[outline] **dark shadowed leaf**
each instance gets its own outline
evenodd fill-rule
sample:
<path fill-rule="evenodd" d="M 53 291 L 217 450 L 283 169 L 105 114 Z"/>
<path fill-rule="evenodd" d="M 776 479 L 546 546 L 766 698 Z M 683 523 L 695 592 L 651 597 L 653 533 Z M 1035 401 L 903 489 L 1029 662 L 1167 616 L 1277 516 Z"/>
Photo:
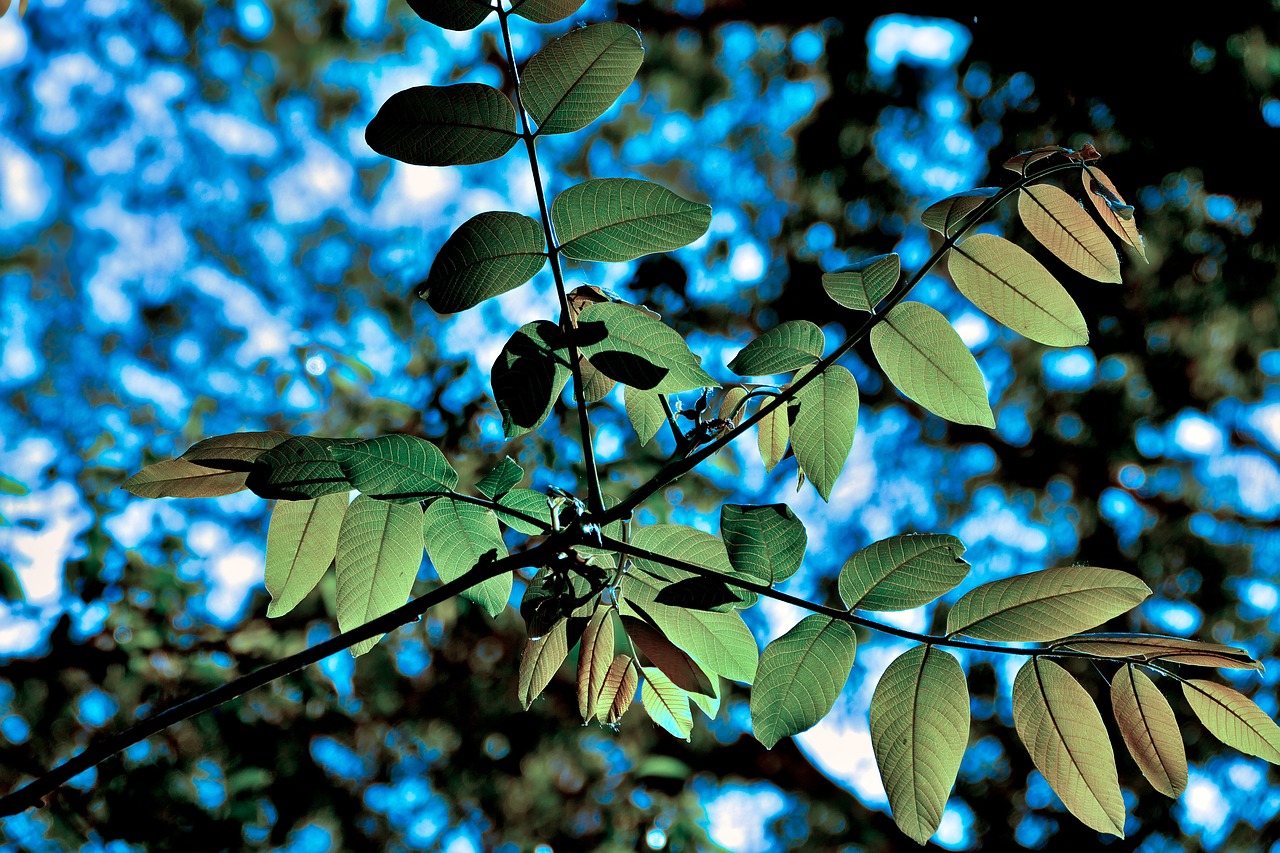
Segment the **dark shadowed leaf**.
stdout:
<path fill-rule="evenodd" d="M 699 663 L 669 640 L 657 629 L 642 618 L 624 613 L 620 619 L 627 635 L 640 653 L 644 655 L 652 664 L 662 670 L 676 686 L 687 692 L 710 696 L 714 695 L 713 676 L 706 672 Z"/>
<path fill-rule="evenodd" d="M 335 558 L 340 527 L 348 507 L 348 493 L 335 493 L 308 501 L 277 501 L 273 509 L 268 530 L 266 558 L 265 584 L 272 597 L 267 613 L 268 617 L 276 617 L 289 612 L 311 592 Z"/>
<path fill-rule="evenodd" d="M 1061 261 L 1082 274 L 1099 281 L 1117 283 L 1121 281 L 1119 258 L 1111 241 L 1089 213 L 1065 192 L 1054 186 L 1041 184 L 1024 188 L 1019 194 L 1018 208 L 1021 219 L 1031 234 Z"/>
<path fill-rule="evenodd" d="M 552 203 L 551 216 L 564 254 L 575 259 L 599 261 L 628 261 L 650 253 L 671 251 L 691 243 L 705 233 L 711 221 L 711 207 L 685 199 L 658 184 L 642 180 L 615 178 L 589 180 L 571 187 L 558 195 Z"/>
<path fill-rule="evenodd" d="M 346 510 L 338 536 L 335 563 L 337 586 L 337 617 L 340 630 L 347 631 L 399 607 L 408 601 L 422 557 L 423 532 L 419 507 L 374 500 L 359 494 Z M 351 646 L 352 655 L 359 656 L 370 650 L 383 635 L 379 635 Z"/>
<path fill-rule="evenodd" d="M 740 375 L 751 376 L 770 375 L 787 372 L 812 364 L 822 357 L 825 341 L 822 330 L 815 324 L 806 320 L 785 321 L 762 334 L 744 347 L 730 363 L 729 368 Z"/>
<path fill-rule="evenodd" d="M 807 544 L 807 534 L 802 523 L 788 507 L 782 504 L 755 506 L 726 504 L 721 507 L 720 521 L 722 534 L 730 563 L 738 572 L 758 579 L 768 584 L 773 584 L 790 578 L 800 568 Z"/>
<path fill-rule="evenodd" d="M 1145 245 L 1135 221 L 1133 207 L 1125 202 L 1107 175 L 1096 166 L 1081 171 L 1085 194 L 1093 204 L 1102 220 L 1111 231 L 1136 250 L 1146 260 Z"/>
<path fill-rule="evenodd" d="M 441 580 L 447 582 L 461 577 L 483 562 L 491 562 L 506 556 L 507 552 L 494 513 L 484 508 L 445 497 L 432 502 L 422 515 L 421 520 L 427 553 Z M 512 590 L 512 578 L 509 572 L 486 580 L 461 594 L 482 606 L 490 616 L 496 616 L 505 609 Z"/>
<path fill-rule="evenodd" d="M 855 659 L 856 635 L 851 625 L 820 614 L 814 614 L 805 618 L 786 633 L 768 644 L 760 658 L 756 681 L 751 691 L 750 706 L 754 735 L 767 748 L 771 748 L 781 739 L 809 729 L 829 712 L 848 678 Z"/>
<path fill-rule="evenodd" d="M 496 402 L 503 417 L 504 434 L 511 438 L 532 431 L 542 425 L 571 376 L 567 343 L 556 324 L 543 320 L 524 325 L 507 341 L 493 365 L 491 377 Z"/>
<path fill-rule="evenodd" d="M 480 24 L 493 10 L 493 6 L 481 0 L 409 0 L 410 7 L 424 20 L 446 29 L 461 31 L 472 29 Z"/>
<path fill-rule="evenodd" d="M 546 634 L 555 623 L 563 619 L 589 619 L 597 597 L 588 580 L 577 573 L 559 572 L 543 566 L 535 575 L 527 587 L 520 604 L 520 614 L 525 621 L 528 635 L 535 638 Z"/>
<path fill-rule="evenodd" d="M 808 382 L 795 396 L 799 406 L 790 430 L 791 444 L 801 471 L 813 484 L 824 501 L 829 500 L 835 482 L 844 466 L 852 446 L 858 418 L 859 396 L 857 384 L 852 374 L 841 365 L 831 365 Z"/>
<path fill-rule="evenodd" d="M 1025 174 L 1027 169 L 1035 163 L 1045 159 L 1065 150 L 1061 145 L 1048 145 L 1021 152 L 1003 163 L 1002 167 L 1019 174 Z"/>
<path fill-rule="evenodd" d="M 629 385 L 629 380 L 646 384 L 655 368 L 665 371 L 660 380 L 649 387 L 656 391 L 665 394 L 705 387 L 718 387 L 719 383 L 700 367 L 699 358 L 693 354 L 684 338 L 650 313 L 634 310 L 633 306 L 617 303 L 599 303 L 588 306 L 578 317 L 579 350 L 602 371 L 622 367 L 644 365 L 634 376 L 624 369 L 612 377 Z M 616 358 L 601 360 L 602 352 L 633 357 L 625 365 Z"/>
<path fill-rule="evenodd" d="M 1052 647 L 1082 652 L 1102 657 L 1127 658 L 1142 661 L 1158 661 L 1193 666 L 1220 668 L 1262 670 L 1262 664 L 1252 658 L 1245 650 L 1225 645 L 1164 636 L 1122 633 L 1091 633 L 1065 639 L 1055 643 Z"/>
<path fill-rule="evenodd" d="M 555 23 L 573 14 L 583 4 L 583 0 L 517 0 L 512 4 L 511 11 L 515 14 L 537 23 L 544 24 Z"/>
<path fill-rule="evenodd" d="M 892 253 L 862 260 L 850 266 L 822 276 L 823 287 L 831 298 L 844 307 L 870 312 L 888 295 L 899 280 L 901 268 L 899 255 Z"/>
<path fill-rule="evenodd" d="M 1120 668 L 1111 682 L 1112 706 L 1119 729 L 1130 753 L 1153 788 L 1165 795 L 1176 799 L 1186 787 L 1188 779 L 1188 766 L 1179 726 L 1169 703 L 1149 677 L 1131 664 Z"/>
<path fill-rule="evenodd" d="M 173 459 L 151 464 L 130 477 L 121 487 L 135 496 L 146 498 L 177 497 L 189 498 L 221 496 L 241 491 L 246 488 L 247 474 L 243 472 L 218 470 L 183 459 Z"/>
<path fill-rule="evenodd" d="M 354 488 L 371 497 L 403 503 L 416 503 L 424 498 L 449 493 L 456 485 L 459 476 L 439 449 L 424 439 L 409 435 L 393 434 L 330 448 L 330 455 L 340 464 L 343 473 Z"/>
<path fill-rule="evenodd" d="M 657 594 L 655 600 L 663 604 L 697 610 L 715 610 L 739 603 L 740 596 L 724 582 L 709 577 L 695 576 L 678 581 L 662 588 Z"/>
<path fill-rule="evenodd" d="M 516 113 L 511 101 L 501 92 L 489 86 L 476 83 L 462 83 L 450 86 L 418 86 L 393 94 L 381 107 L 366 129 L 366 141 L 374 151 L 403 162 L 424 166 L 441 166 L 475 164 L 495 159 L 507 153 L 519 139 Z"/>
<path fill-rule="evenodd" d="M 330 449 L 353 441 L 301 436 L 295 436 L 257 457 L 246 481 L 249 488 L 261 497 L 279 499 L 310 499 L 341 491 L 349 491 L 353 488 L 341 466 L 330 454 Z"/>
<path fill-rule="evenodd" d="M 465 222 L 446 242 L 436 257 L 426 280 L 417 286 L 417 295 L 442 314 L 460 312 L 527 282 L 541 269 L 546 260 L 543 227 L 535 220 L 521 214 L 496 211 L 482 213 Z"/>
<path fill-rule="evenodd" d="M 254 461 L 264 453 L 292 437 L 289 433 L 279 431 L 245 432 L 213 437 L 199 441 L 178 458 L 206 467 L 229 471 L 250 471 Z"/>
<path fill-rule="evenodd" d="M 895 611 L 915 608 L 934 600 L 959 584 L 967 575 L 970 566 L 961 558 L 965 550 L 964 544 L 952 535 L 927 534 L 923 535 L 901 535 L 877 542 L 855 553 L 843 566 L 839 578 L 839 591 L 841 598 L 850 610 Z"/>
<path fill-rule="evenodd" d="M 585 127 L 605 112 L 632 82 L 643 60 L 644 52 L 638 33 L 626 24 L 607 22 L 576 29 L 546 46 L 528 62 L 522 76 L 522 95 L 524 106 L 537 123 L 539 134 L 572 132 Z"/>

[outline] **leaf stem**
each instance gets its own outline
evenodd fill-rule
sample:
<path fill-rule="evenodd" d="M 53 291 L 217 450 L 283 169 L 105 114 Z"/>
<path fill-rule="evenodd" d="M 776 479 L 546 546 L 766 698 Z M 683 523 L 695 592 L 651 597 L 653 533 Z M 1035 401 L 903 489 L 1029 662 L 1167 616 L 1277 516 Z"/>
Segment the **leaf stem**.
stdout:
<path fill-rule="evenodd" d="M 683 450 L 687 441 L 676 419 L 675 414 L 670 405 L 667 395 L 659 393 L 658 396 L 668 424 L 676 444 L 675 453 L 680 454 Z"/>
<path fill-rule="evenodd" d="M 511 12 L 499 4 L 497 8 L 509 73 L 511 77 L 516 108 L 522 127 L 521 137 L 524 141 L 530 166 L 551 267 L 561 308 L 561 327 L 568 341 L 571 369 L 588 489 L 588 508 L 593 513 L 602 513 L 604 508 L 589 419 L 580 362 L 560 259 L 560 250 L 550 215 L 536 151 L 536 133 L 532 131 L 528 115 L 522 100 L 521 85 L 508 22 Z"/>
<path fill-rule="evenodd" d="M 550 532 L 553 528 L 545 521 L 515 509 L 504 506 L 497 500 L 472 496 L 454 492 L 449 494 L 451 498 L 457 501 L 484 507 L 500 513 L 514 517 L 539 528 L 544 532 Z"/>

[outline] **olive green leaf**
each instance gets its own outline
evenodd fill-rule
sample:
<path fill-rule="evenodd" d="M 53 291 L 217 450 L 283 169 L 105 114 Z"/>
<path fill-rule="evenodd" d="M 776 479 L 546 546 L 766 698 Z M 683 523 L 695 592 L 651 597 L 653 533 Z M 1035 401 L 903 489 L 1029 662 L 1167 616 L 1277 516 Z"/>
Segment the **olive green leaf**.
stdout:
<path fill-rule="evenodd" d="M 432 502 L 421 516 L 427 553 L 441 580 L 447 582 L 461 577 L 480 564 L 504 557 L 508 554 L 494 513 L 484 508 L 445 497 Z M 512 580 L 510 573 L 503 573 L 470 588 L 461 595 L 482 606 L 490 616 L 496 616 L 505 609 L 511 594 Z"/>
<path fill-rule="evenodd" d="M 735 426 L 741 422 L 744 412 L 743 402 L 746 398 L 748 393 L 746 389 L 738 384 L 725 387 L 717 408 L 717 417 L 730 422 Z"/>
<path fill-rule="evenodd" d="M 618 303 L 599 303 L 588 306 L 578 318 L 579 351 L 589 358 L 595 367 L 613 378 L 630 386 L 665 394 L 705 387 L 718 387 L 719 383 L 700 367 L 700 359 L 694 355 L 681 335 L 651 314 L 634 310 L 631 306 Z"/>
<path fill-rule="evenodd" d="M 771 471 L 785 455 L 789 441 L 790 425 L 787 405 L 779 405 L 764 415 L 757 423 L 757 436 L 758 446 L 766 472 Z M 769 403 L 771 398 L 766 398 L 762 406 Z"/>
<path fill-rule="evenodd" d="M 1258 757 L 1273 764 L 1280 764 L 1280 727 L 1248 697 L 1230 687 L 1203 679 L 1188 679 L 1182 682 L 1183 693 L 1191 709 L 1209 732 L 1221 742 L 1246 754 Z"/>
<path fill-rule="evenodd" d="M 1000 191 L 998 187 L 985 187 L 960 192 L 935 203 L 926 209 L 920 218 L 924 225 L 949 237 L 965 221 L 967 217 Z"/>
<path fill-rule="evenodd" d="M 678 687 L 657 667 L 644 667 L 642 671 L 645 679 L 641 692 L 642 704 L 651 719 L 657 724 L 675 736 L 688 740 L 692 729 L 692 717 L 688 696 Z"/>
<path fill-rule="evenodd" d="M 400 434 L 390 434 L 363 441 L 330 448 L 330 455 L 341 467 L 343 473 L 352 486 L 370 497 L 402 503 L 416 503 L 425 498 L 450 493 L 459 477 L 444 455 L 435 445 L 418 437 Z"/>
<path fill-rule="evenodd" d="M 1034 237 L 1061 261 L 1082 274 L 1099 281 L 1114 283 L 1121 283 L 1119 258 L 1110 240 L 1093 218 L 1067 193 L 1052 185 L 1042 184 L 1023 188 L 1019 193 L 1018 210 L 1023 223 Z"/>
<path fill-rule="evenodd" d="M 607 670 L 600 689 L 595 712 L 601 723 L 608 725 L 616 725 L 632 704 L 639 684 L 639 675 L 631 657 L 625 654 L 617 654 Z"/>
<path fill-rule="evenodd" d="M 477 491 L 494 501 L 506 494 L 524 479 L 524 471 L 510 456 L 506 457 L 476 485 Z"/>
<path fill-rule="evenodd" d="M 1124 201 L 1107 175 L 1094 165 L 1081 171 L 1085 193 L 1108 228 L 1126 243 L 1138 251 L 1141 257 L 1146 260 L 1145 246 L 1133 215 L 1133 208 Z"/>
<path fill-rule="evenodd" d="M 246 482 L 248 488 L 261 497 L 293 500 L 310 499 L 337 492 L 348 492 L 353 488 L 341 466 L 330 454 L 331 449 L 353 441 L 303 436 L 294 436 L 258 456 L 253 463 Z"/>
<path fill-rule="evenodd" d="M 462 83 L 449 86 L 418 86 L 395 93 L 382 106 L 366 128 L 366 142 L 375 152 L 403 162 L 424 166 L 468 165 L 493 160 L 507 153 L 520 138 L 514 106 L 503 93 L 489 86 L 476 83 Z"/>
<path fill-rule="evenodd" d="M 809 478 L 825 502 L 829 500 L 833 486 L 844 466 L 852 446 L 858 418 L 859 396 L 856 380 L 847 369 L 839 365 L 831 365 L 814 377 L 797 392 L 795 399 L 799 406 L 790 430 L 792 447 L 801 472 Z"/>
<path fill-rule="evenodd" d="M 0 494 L 16 496 L 25 496 L 31 492 L 26 485 L 14 479 L 3 474 L 0 474 Z"/>
<path fill-rule="evenodd" d="M 246 488 L 247 473 L 237 471 L 222 471 L 179 458 L 154 463 L 145 467 L 125 481 L 122 488 L 138 497 L 149 498 L 172 497 L 212 497 L 226 495 L 241 491 Z"/>
<path fill-rule="evenodd" d="M 998 322 L 1034 341 L 1051 346 L 1074 346 L 1088 343 L 1088 329 L 1084 319 L 1070 295 L 1034 257 L 1010 241 L 991 234 L 978 234 L 955 246 L 949 258 L 948 269 L 958 289 L 974 304 Z"/>
<path fill-rule="evenodd" d="M 511 12 L 539 24 L 548 24 L 557 22 L 571 15 L 580 8 L 584 0 L 515 0 L 511 7 Z"/>
<path fill-rule="evenodd" d="M 579 260 L 604 261 L 628 261 L 647 254 L 672 251 L 696 240 L 706 232 L 711 220 L 711 207 L 688 200 L 655 183 L 634 179 L 613 178 L 589 180 L 570 187 L 556 197 L 552 203 L 551 216 L 563 254 Z"/>
<path fill-rule="evenodd" d="M 962 559 L 965 547 L 961 540 L 951 535 L 927 534 L 923 535 L 901 535 L 877 542 L 859 551 L 847 560 L 840 572 L 838 588 L 841 598 L 850 610 L 892 611 L 912 609 L 932 601 L 958 585 L 967 575 L 970 566 Z"/>
<path fill-rule="evenodd" d="M 643 60 L 644 52 L 638 33 L 626 24 L 607 22 L 576 29 L 546 46 L 528 62 L 522 75 L 522 98 L 525 108 L 537 123 L 539 135 L 573 132 L 585 127 L 605 112 L 632 82 Z"/>
<path fill-rule="evenodd" d="M 1125 808 L 1119 785 L 1113 750 L 1101 717 L 1090 696 L 1065 669 L 1047 660 L 1032 658 L 1018 671 L 1013 688 L 1013 707 L 1015 726 L 1036 767 L 1073 815 L 1098 832 L 1124 836 Z"/>
<path fill-rule="evenodd" d="M 497 499 L 500 506 L 512 512 L 504 512 L 502 508 L 495 510 L 500 521 L 518 532 L 528 535 L 537 535 L 545 532 L 551 528 L 551 514 L 546 495 L 530 489 L 515 488 L 502 495 Z M 536 526 L 522 516 L 534 517 L 542 522 L 542 526 Z"/>
<path fill-rule="evenodd" d="M 1051 641 L 1093 627 L 1130 610 L 1150 595 L 1152 591 L 1138 578 L 1125 572 L 1095 567 L 1059 567 L 1029 573 L 984 584 L 964 594 L 949 612 L 947 622 L 948 636 L 962 634 L 985 640 L 1024 642 Z"/>
<path fill-rule="evenodd" d="M 699 663 L 669 640 L 658 630 L 642 618 L 623 613 L 621 619 L 624 630 L 639 652 L 645 656 L 651 663 L 665 673 L 672 683 L 685 692 L 710 696 L 714 694 L 713 676 L 705 671 Z M 631 609 L 624 601 L 624 608 Z"/>
<path fill-rule="evenodd" d="M 614 658 L 615 632 L 610 606 L 598 605 L 583 633 L 577 665 L 577 695 L 580 713 L 585 724 L 595 716 L 606 675 Z"/>
<path fill-rule="evenodd" d="M 358 495 L 347 509 L 340 527 L 335 558 L 337 589 L 337 617 L 340 630 L 347 631 L 364 624 L 405 604 L 409 597 L 422 559 L 423 535 L 420 510 L 415 506 L 396 504 Z M 352 656 L 359 656 L 370 650 L 384 635 L 379 635 L 351 646 Z"/>
<path fill-rule="evenodd" d="M 528 638 L 520 663 L 518 673 L 518 697 L 524 710 L 528 710 L 532 703 L 542 692 L 568 656 L 568 619 L 560 619 L 544 636 Z"/>
<path fill-rule="evenodd" d="M 1066 150 L 1060 145 L 1048 145 L 1021 152 L 1005 161 L 1002 165 L 1004 168 L 1019 174 L 1025 175 L 1028 167 L 1035 163 Z"/>
<path fill-rule="evenodd" d="M 541 269 L 546 260 L 543 227 L 530 217 L 511 212 L 495 211 L 482 213 L 470 219 L 449 237 L 435 258 L 426 280 L 417 286 L 416 293 L 438 313 L 445 314 L 460 312 L 515 288 L 528 281 Z"/>
<path fill-rule="evenodd" d="M 648 443 L 657 433 L 666 419 L 659 393 L 632 388 L 627 388 L 624 392 L 624 403 L 627 416 L 636 432 L 642 446 Z"/>
<path fill-rule="evenodd" d="M 334 493 L 313 500 L 303 501 L 277 501 L 272 511 L 268 532 L 266 557 L 265 584 L 272 597 L 267 613 L 269 618 L 287 614 L 312 591 L 335 558 L 340 528 L 348 506 L 348 493 Z"/>
<path fill-rule="evenodd" d="M 243 432 L 207 438 L 195 444 L 178 458 L 209 468 L 214 468 L 226 471 L 250 471 L 254 461 L 264 453 L 292 437 L 289 433 L 278 431 Z"/>
<path fill-rule="evenodd" d="M 814 363 L 822 357 L 825 341 L 821 328 L 807 320 L 785 321 L 762 334 L 744 347 L 730 363 L 729 369 L 740 375 L 753 376 L 778 374 L 791 371 Z"/>
<path fill-rule="evenodd" d="M 524 325 L 514 333 L 501 350 L 493 366 L 491 376 L 495 399 L 503 419 L 504 434 L 508 437 L 515 437 L 536 429 L 543 424 L 571 376 L 568 346 L 559 328 L 552 321 L 541 320 Z"/>
<path fill-rule="evenodd" d="M 1220 644 L 1164 636 L 1124 633 L 1092 633 L 1064 639 L 1051 645 L 1055 649 L 1065 649 L 1108 658 L 1128 658 L 1139 661 L 1153 661 L 1214 668 L 1263 670 L 1263 666 L 1242 649 Z"/>
<path fill-rule="evenodd" d="M 771 749 L 780 739 L 808 730 L 829 712 L 848 678 L 855 660 L 856 635 L 851 625 L 820 614 L 813 614 L 803 619 L 786 633 L 768 644 L 760 658 L 756 681 L 751 690 L 750 705 L 754 735 L 765 747 Z"/>
<path fill-rule="evenodd" d="M 782 504 L 755 506 L 726 504 L 721 507 L 720 520 L 721 530 L 729 561 L 738 572 L 761 580 L 771 585 L 789 578 L 800 568 L 807 545 L 807 534 L 802 523 L 788 507 Z"/>
<path fill-rule="evenodd" d="M 995 420 L 988 401 L 983 377 L 974 357 L 942 314 L 923 303 L 905 302 L 894 307 L 871 330 L 870 339 L 873 352 L 889 380 L 906 396 L 934 414 L 956 423 L 995 427 Z"/>
<path fill-rule="evenodd" d="M 424 20 L 446 29 L 461 31 L 472 29 L 477 26 L 493 11 L 494 7 L 483 0 L 409 0 L 410 7 Z"/>
<path fill-rule="evenodd" d="M 754 637 L 737 611 L 724 612 L 694 611 L 650 601 L 631 601 L 627 603 L 659 630 L 665 637 L 711 672 L 742 683 L 751 683 L 755 677 L 759 654 Z"/>
<path fill-rule="evenodd" d="M 918 646 L 893 660 L 875 688 L 870 705 L 870 731 L 873 749 L 896 825 L 922 846 L 936 832 L 968 743 L 970 722 L 969 695 L 964 672 L 955 657 L 933 646 Z"/>
<path fill-rule="evenodd" d="M 899 280 L 901 271 L 899 254 L 893 253 L 864 259 L 850 266 L 822 276 L 822 284 L 828 295 L 839 304 L 845 307 L 866 312 L 874 312 L 875 307 L 890 293 Z"/>
<path fill-rule="evenodd" d="M 1179 726 L 1169 702 L 1147 675 L 1131 664 L 1121 668 L 1112 680 L 1111 695 L 1113 710 L 1122 736 L 1130 753 L 1153 788 L 1170 798 L 1177 798 L 1187 786 L 1188 766 Z"/>

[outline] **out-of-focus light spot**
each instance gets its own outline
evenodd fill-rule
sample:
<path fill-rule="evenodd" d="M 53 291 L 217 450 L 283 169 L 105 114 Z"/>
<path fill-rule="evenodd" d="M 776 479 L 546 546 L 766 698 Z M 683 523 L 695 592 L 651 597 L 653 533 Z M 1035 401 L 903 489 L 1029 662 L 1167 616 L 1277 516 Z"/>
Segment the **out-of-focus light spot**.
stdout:
<path fill-rule="evenodd" d="M 371 772 L 368 763 L 361 755 L 345 745 L 330 737 L 320 736 L 311 739 L 310 751 L 313 758 L 323 769 L 330 773 L 345 779 L 360 780 L 367 778 Z"/>
<path fill-rule="evenodd" d="M 1193 771 L 1182 797 L 1186 816 L 1192 823 L 1204 827 L 1208 832 L 1215 833 L 1226 824 L 1231 811 L 1230 804 L 1217 784 L 1209 778 Z"/>
<path fill-rule="evenodd" d="M 1063 351 L 1048 351 L 1042 356 L 1041 365 L 1046 386 L 1054 390 L 1075 391 L 1086 390 L 1093 385 L 1096 375 L 1096 359 L 1088 348 L 1079 347 Z"/>
<path fill-rule="evenodd" d="M 1274 584 L 1257 579 L 1247 581 L 1239 585 L 1238 592 L 1242 604 L 1247 606 L 1252 613 L 1245 618 L 1254 618 L 1258 616 L 1270 615 L 1280 603 L 1280 592 Z"/>
<path fill-rule="evenodd" d="M 1188 456 L 1211 456 L 1222 452 L 1225 443 L 1222 429 L 1202 414 L 1191 410 L 1183 410 L 1170 426 L 1169 431 L 1172 446 L 1171 451 L 1175 449 Z"/>
<path fill-rule="evenodd" d="M 76 715 L 83 724 L 96 728 L 104 725 L 114 716 L 118 709 L 118 703 L 110 696 L 101 690 L 93 689 L 82 695 L 77 702 Z"/>
<path fill-rule="evenodd" d="M 1261 109 L 1261 114 L 1264 122 L 1271 127 L 1280 127 L 1280 100 L 1268 98 L 1264 100 Z"/>
<path fill-rule="evenodd" d="M 17 14 L 11 14 L 0 17 L 0 68 L 5 68 L 19 63 L 25 58 L 27 47 L 27 39 L 25 29 L 20 25 Z"/>
<path fill-rule="evenodd" d="M 352 0 L 349 5 L 346 21 L 346 29 L 349 34 L 358 37 L 368 37 L 376 35 L 381 28 L 384 13 L 387 5 L 385 0 Z"/>
<path fill-rule="evenodd" d="M 960 800 L 952 798 L 946 806 L 934 839 L 938 845 L 950 850 L 959 850 L 972 848 L 974 840 L 972 829 L 974 815 L 971 809 Z"/>
<path fill-rule="evenodd" d="M 30 735 L 30 726 L 22 717 L 12 714 L 0 719 L 0 733 L 12 744 L 21 744 L 28 740 Z"/>
<path fill-rule="evenodd" d="M 1163 630 L 1175 634 L 1186 636 L 1197 630 L 1204 619 L 1198 608 L 1184 602 L 1175 602 L 1158 598 L 1149 598 L 1140 607 L 1142 615 Z"/>
<path fill-rule="evenodd" d="M 0 134 L 0 197 L 5 201 L 0 207 L 0 235 L 11 229 L 38 222 L 49 208 L 52 192 L 37 161 L 8 138 Z"/>
<path fill-rule="evenodd" d="M 1211 219 L 1221 222 L 1230 219 L 1236 211 L 1236 205 L 1234 199 L 1223 195 L 1209 195 L 1204 202 L 1205 212 Z"/>
<path fill-rule="evenodd" d="M 811 29 L 804 29 L 799 32 L 791 39 L 790 48 L 792 56 L 797 62 L 806 63 L 816 62 L 822 56 L 824 49 L 824 43 L 821 34 Z"/>
<path fill-rule="evenodd" d="M 260 0 L 241 0 L 238 7 L 237 14 L 241 32 L 246 38 L 253 40 L 259 40 L 266 37 L 273 27 L 273 15 L 269 8 Z"/>
<path fill-rule="evenodd" d="M 715 791 L 708 791 L 702 798 L 708 817 L 708 833 L 715 842 L 737 853 L 767 853 L 775 848 L 775 841 L 768 829 L 768 823 L 786 810 L 786 801 L 782 794 L 770 784 L 761 782 L 753 785 L 727 785 Z"/>
<path fill-rule="evenodd" d="M 764 274 L 765 268 L 765 259 L 758 246 L 752 242 L 744 242 L 734 249 L 729 262 L 729 270 L 731 275 L 735 280 L 748 284 L 758 282 Z"/>
<path fill-rule="evenodd" d="M 948 19 L 926 18 L 901 14 L 893 14 L 876 19 L 869 28 L 867 42 L 869 47 L 868 66 L 874 74 L 889 74 L 901 63 L 918 66 L 945 66 L 953 64 L 967 51 L 971 40 L 969 30 L 956 22 Z"/>
<path fill-rule="evenodd" d="M 995 328 L 985 317 L 973 311 L 965 310 L 953 320 L 952 325 L 967 347 L 972 350 L 978 350 L 990 342 L 995 334 Z"/>
<path fill-rule="evenodd" d="M 1280 375 L 1280 350 L 1266 350 L 1258 356 L 1258 362 L 1259 369 L 1268 376 L 1275 376 Z"/>
<path fill-rule="evenodd" d="M 1245 417 L 1245 424 L 1274 451 L 1280 452 L 1280 403 L 1268 403 L 1254 406 Z"/>
<path fill-rule="evenodd" d="M 323 356 L 315 355 L 307 359 L 305 366 L 308 373 L 313 376 L 322 376 L 326 371 L 328 366 L 326 361 Z"/>
<path fill-rule="evenodd" d="M 666 844 L 667 837 L 665 832 L 659 827 L 652 827 L 646 834 L 646 843 L 649 848 L 653 850 L 662 849 Z"/>
<path fill-rule="evenodd" d="M 333 836 L 330 830 L 315 824 L 308 824 L 290 833 L 289 843 L 282 849 L 282 853 L 329 853 L 333 848 Z"/>

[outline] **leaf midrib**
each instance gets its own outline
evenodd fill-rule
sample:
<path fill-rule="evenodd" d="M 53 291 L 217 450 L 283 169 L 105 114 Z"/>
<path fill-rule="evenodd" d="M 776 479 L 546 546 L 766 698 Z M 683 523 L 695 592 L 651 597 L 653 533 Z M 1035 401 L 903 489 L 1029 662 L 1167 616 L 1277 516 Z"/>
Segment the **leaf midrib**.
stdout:
<path fill-rule="evenodd" d="M 1072 241 L 1083 250 L 1100 266 L 1107 272 L 1112 272 L 1113 268 L 1107 261 L 1106 257 L 1100 257 L 1052 212 L 1032 191 L 1039 187 L 1027 187 L 1023 191 L 1058 227 Z M 1105 241 L 1105 235 L 1099 232 Z"/>
<path fill-rule="evenodd" d="M 962 249 L 962 244 L 957 244 L 952 248 L 962 256 L 1007 287 L 1045 316 L 1062 328 L 1068 331 L 1074 336 L 1078 334 L 1077 330 L 1068 325 L 1040 303 L 1014 284 L 1011 280 L 1004 277 L 984 264 Z"/>

